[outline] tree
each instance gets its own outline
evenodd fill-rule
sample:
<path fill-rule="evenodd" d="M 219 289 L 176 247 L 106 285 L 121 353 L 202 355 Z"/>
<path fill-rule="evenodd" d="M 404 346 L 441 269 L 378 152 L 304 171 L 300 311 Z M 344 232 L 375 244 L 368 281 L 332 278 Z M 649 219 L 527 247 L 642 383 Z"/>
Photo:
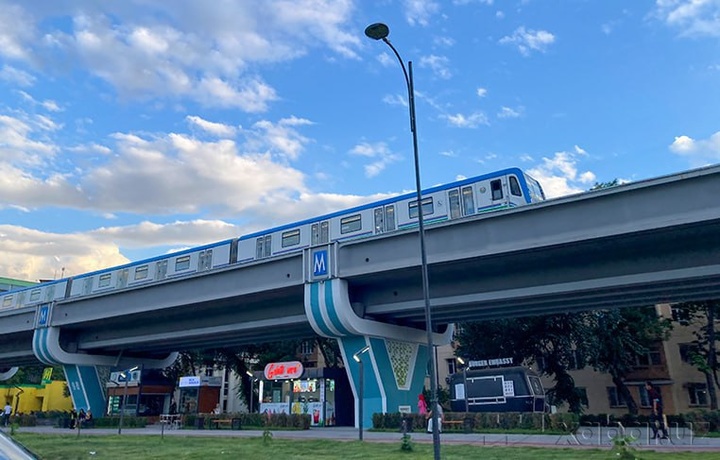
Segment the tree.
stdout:
<path fill-rule="evenodd" d="M 646 354 L 653 345 L 659 341 L 666 339 L 672 326 L 669 320 L 661 318 L 653 307 L 601 310 L 585 316 L 591 332 L 587 337 L 588 362 L 595 370 L 610 374 L 619 395 L 626 404 L 630 413 L 638 414 L 638 407 L 625 382 L 625 377 L 637 366 L 637 355 Z"/>
<path fill-rule="evenodd" d="M 717 324 L 720 319 L 720 300 L 710 300 L 706 301 L 678 303 L 673 306 L 675 310 L 673 319 L 684 324 L 697 327 L 693 332 L 695 339 L 692 343 L 688 355 L 690 362 L 704 374 L 709 398 L 711 410 L 718 410 L 717 390 L 720 386 L 718 379 L 718 372 L 720 368 L 718 356 L 717 342 L 720 338 L 717 332 Z"/>
<path fill-rule="evenodd" d="M 555 386 L 547 391 L 555 405 L 567 402 L 571 412 L 578 413 L 582 412 L 582 396 L 568 370 L 577 353 L 584 354 L 584 343 L 583 339 L 587 334 L 587 327 L 581 314 L 558 314 L 514 319 L 503 319 L 462 324 L 456 336 L 457 344 L 456 355 L 469 359 L 476 359 L 496 357 L 512 357 L 514 363 L 527 363 L 540 362 L 540 372 L 555 379 Z"/>

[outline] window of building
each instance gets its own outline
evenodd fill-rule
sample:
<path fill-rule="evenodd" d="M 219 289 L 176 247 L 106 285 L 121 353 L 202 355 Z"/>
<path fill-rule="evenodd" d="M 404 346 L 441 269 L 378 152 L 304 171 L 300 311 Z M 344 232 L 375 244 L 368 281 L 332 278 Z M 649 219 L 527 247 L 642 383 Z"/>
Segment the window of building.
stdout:
<path fill-rule="evenodd" d="M 362 229 L 361 217 L 360 213 L 355 215 L 349 216 L 341 219 L 340 223 L 341 229 L 341 234 L 344 234 L 353 232 L 358 231 Z"/>
<path fill-rule="evenodd" d="M 655 347 L 650 349 L 645 353 L 641 353 L 636 355 L 636 367 L 646 367 L 658 365 L 662 365 L 661 353 L 659 348 Z"/>
<path fill-rule="evenodd" d="M 457 369 L 456 365 L 457 363 L 456 358 L 451 358 L 453 359 L 446 359 L 446 363 L 448 372 L 448 375 L 452 375 L 452 374 L 456 373 Z"/>
<path fill-rule="evenodd" d="M 570 362 L 569 360 L 568 370 L 578 370 L 582 369 L 586 367 L 586 357 L 578 350 L 576 349 L 571 352 L 570 358 Z"/>
<path fill-rule="evenodd" d="M 148 277 L 148 265 L 144 265 L 135 269 L 134 279 L 136 280 L 140 280 L 145 279 Z"/>
<path fill-rule="evenodd" d="M 699 350 L 697 344 L 691 343 L 680 343 L 678 345 L 680 357 L 683 362 L 687 363 L 692 364 L 693 356 L 698 354 Z"/>
<path fill-rule="evenodd" d="M 315 347 L 315 342 L 313 341 L 303 341 L 300 345 L 300 354 L 303 355 L 312 355 L 314 351 Z"/>
<path fill-rule="evenodd" d="M 176 259 L 175 267 L 175 271 L 179 271 L 189 269 L 190 265 L 190 257 L 189 255 L 187 256 L 183 256 Z"/>
<path fill-rule="evenodd" d="M 700 383 L 692 383 L 688 384 L 688 388 L 689 404 L 692 406 L 708 406 L 708 399 L 707 388 L 706 384 Z"/>
<path fill-rule="evenodd" d="M 619 395 L 615 386 L 607 387 L 608 402 L 610 407 L 625 407 L 626 404 L 623 398 Z"/>
<path fill-rule="evenodd" d="M 587 394 L 587 389 L 584 387 L 576 387 L 577 392 L 579 397 L 580 403 L 584 408 L 588 409 L 589 407 L 589 400 Z"/>
<path fill-rule="evenodd" d="M 688 308 L 683 308 L 674 306 L 671 308 L 672 320 L 677 322 L 682 325 L 689 325 L 692 319 L 690 311 Z"/>
<path fill-rule="evenodd" d="M 283 248 L 296 245 L 300 243 L 300 229 L 293 230 L 282 233 L 282 240 L 281 244 Z"/>
<path fill-rule="evenodd" d="M 98 287 L 101 288 L 110 286 L 111 280 L 111 276 L 112 276 L 109 272 L 108 274 L 100 275 L 98 283 Z"/>
<path fill-rule="evenodd" d="M 433 214 L 434 212 L 434 205 L 432 196 L 422 199 L 422 208 L 423 216 Z M 417 200 L 416 200 L 409 203 L 409 216 L 412 220 L 412 218 L 418 218 Z"/>

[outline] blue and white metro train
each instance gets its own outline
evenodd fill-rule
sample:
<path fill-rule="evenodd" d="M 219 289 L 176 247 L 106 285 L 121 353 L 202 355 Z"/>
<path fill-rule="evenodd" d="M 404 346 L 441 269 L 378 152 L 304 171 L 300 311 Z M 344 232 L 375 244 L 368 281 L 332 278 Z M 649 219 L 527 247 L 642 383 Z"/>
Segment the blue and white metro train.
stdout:
<path fill-rule="evenodd" d="M 285 225 L 235 238 L 102 270 L 44 283 L 31 287 L 8 292 L 1 296 L 0 309 L 31 307 L 40 304 L 141 286 L 190 275 L 231 265 L 247 263 L 257 260 L 298 251 L 310 246 L 354 239 L 416 227 L 418 214 L 417 194 L 413 192 L 380 201 Z M 424 221 L 427 225 L 493 211 L 520 206 L 545 200 L 543 190 L 537 181 L 516 167 L 503 170 L 434 187 L 423 191 L 421 205 Z"/>

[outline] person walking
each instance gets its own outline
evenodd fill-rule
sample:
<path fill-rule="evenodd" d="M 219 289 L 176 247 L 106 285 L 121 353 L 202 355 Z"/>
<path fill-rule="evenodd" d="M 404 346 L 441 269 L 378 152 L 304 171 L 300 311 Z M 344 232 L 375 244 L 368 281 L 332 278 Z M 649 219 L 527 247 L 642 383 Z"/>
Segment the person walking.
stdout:
<path fill-rule="evenodd" d="M 653 431 L 652 439 L 656 439 L 659 433 L 662 434 L 661 439 L 669 439 L 667 428 L 665 422 L 661 392 L 648 380 L 645 385 L 652 409 L 652 413 L 650 419 L 650 424 Z"/>
<path fill-rule="evenodd" d="M 419 415 L 423 415 L 427 414 L 427 403 L 426 403 L 424 395 L 422 393 L 418 395 L 418 400 L 417 405 Z"/>
<path fill-rule="evenodd" d="M 3 414 L 4 424 L 7 428 L 9 421 L 12 411 L 12 407 L 11 405 L 8 401 L 4 407 Z"/>

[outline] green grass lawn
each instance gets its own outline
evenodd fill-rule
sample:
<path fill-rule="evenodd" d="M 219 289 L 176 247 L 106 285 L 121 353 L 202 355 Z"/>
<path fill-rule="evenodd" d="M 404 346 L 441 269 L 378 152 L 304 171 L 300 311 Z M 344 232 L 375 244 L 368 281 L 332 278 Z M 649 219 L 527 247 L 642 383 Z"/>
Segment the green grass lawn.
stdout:
<path fill-rule="evenodd" d="M 364 459 L 433 459 L 433 445 L 426 443 L 414 443 L 412 452 L 401 451 L 401 441 L 393 442 L 307 440 L 272 439 L 266 444 L 261 437 L 253 438 L 228 437 L 210 438 L 196 437 L 133 435 L 82 435 L 78 438 L 74 435 L 45 435 L 30 433 L 17 433 L 14 437 L 45 460 L 108 459 L 163 459 L 174 460 L 197 459 L 202 460 L 225 459 L 271 459 L 275 460 L 306 459 Z M 612 454 L 609 447 L 605 449 L 572 448 L 492 447 L 443 444 L 442 459 L 525 460 L 561 460 L 565 459 L 608 460 L 619 457 Z M 701 460 L 720 459 L 720 452 L 657 452 L 641 450 L 636 453 L 641 460 Z"/>

